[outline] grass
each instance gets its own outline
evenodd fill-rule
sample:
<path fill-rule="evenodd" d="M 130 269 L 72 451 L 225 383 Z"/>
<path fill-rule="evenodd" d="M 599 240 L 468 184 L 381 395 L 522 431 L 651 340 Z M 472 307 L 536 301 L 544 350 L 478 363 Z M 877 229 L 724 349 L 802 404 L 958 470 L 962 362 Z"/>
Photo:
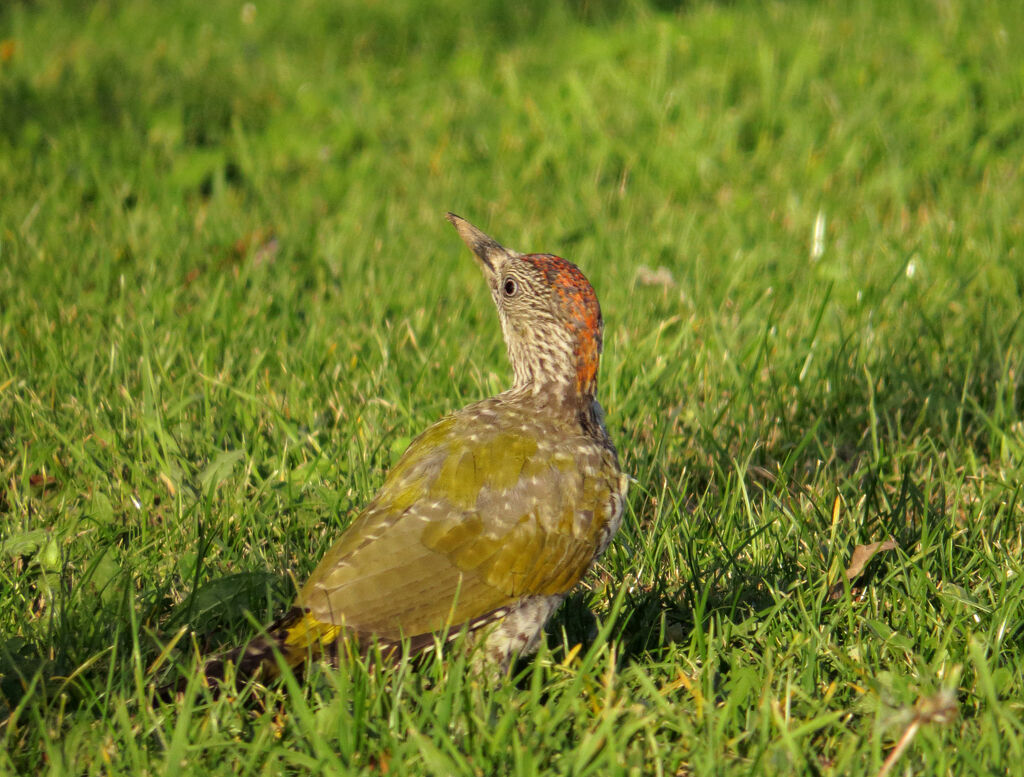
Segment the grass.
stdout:
<path fill-rule="evenodd" d="M 984 2 L 556 3 L 451 2 L 128 3 L 12 2 L 0 8 L 0 771 L 27 774 L 738 774 L 1021 773 L 1024 617 L 1024 395 L 1024 186 L 1024 6 Z M 193 667 L 196 654 L 239 643 L 275 616 L 414 435 L 446 412 L 504 387 L 510 379 L 496 318 L 476 268 L 442 216 L 450 208 L 514 248 L 561 253 L 582 266 L 600 294 L 607 326 L 600 394 L 625 467 L 636 479 L 623 527 L 613 546 L 551 625 L 547 646 L 500 687 L 466 672 L 464 658 L 384 672 L 360 662 L 283 687 L 166 706 L 152 697 L 155 682 Z M 898 544 L 844 584 L 854 547 L 891 538 Z"/>

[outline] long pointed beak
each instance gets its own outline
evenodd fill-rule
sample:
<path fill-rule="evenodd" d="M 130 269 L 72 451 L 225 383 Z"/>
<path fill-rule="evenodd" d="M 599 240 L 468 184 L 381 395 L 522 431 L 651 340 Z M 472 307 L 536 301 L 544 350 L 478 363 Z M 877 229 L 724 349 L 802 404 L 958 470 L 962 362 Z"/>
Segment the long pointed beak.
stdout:
<path fill-rule="evenodd" d="M 466 220 L 455 214 L 448 211 L 447 218 L 457 230 L 461 238 L 474 254 L 482 268 L 489 277 L 494 277 L 500 273 L 502 267 L 514 254 Z"/>

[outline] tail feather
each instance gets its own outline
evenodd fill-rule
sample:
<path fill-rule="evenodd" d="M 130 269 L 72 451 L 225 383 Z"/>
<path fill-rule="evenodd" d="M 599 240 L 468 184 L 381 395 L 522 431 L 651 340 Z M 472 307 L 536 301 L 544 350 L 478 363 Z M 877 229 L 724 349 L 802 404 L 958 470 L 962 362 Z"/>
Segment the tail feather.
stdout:
<path fill-rule="evenodd" d="M 205 684 L 215 692 L 219 692 L 231 676 L 237 689 L 256 676 L 263 681 L 271 681 L 280 675 L 282 665 L 295 669 L 311 658 L 326 658 L 336 664 L 344 644 L 363 656 L 375 647 L 384 661 L 395 660 L 401 655 L 418 656 L 431 652 L 439 637 L 444 641 L 450 641 L 466 631 L 472 632 L 502 619 L 508 611 L 499 609 L 473 620 L 459 630 L 440 634 L 430 633 L 412 636 L 404 641 L 383 639 L 353 632 L 342 625 L 322 622 L 305 609 L 294 606 L 263 633 L 243 646 L 206 660 L 201 668 Z M 168 699 L 186 690 L 188 682 L 185 677 L 176 682 L 166 685 L 158 690 L 161 697 Z M 228 671 L 228 665 L 235 667 L 232 675 Z"/>
<path fill-rule="evenodd" d="M 265 634 L 255 638 L 243 646 L 210 658 L 203 663 L 201 671 L 206 685 L 217 694 L 229 679 L 228 665 L 233 666 L 233 684 L 238 689 L 255 676 L 268 682 L 280 675 L 279 657 L 287 667 L 297 667 L 310 657 L 322 654 L 328 646 L 327 638 L 337 639 L 341 628 L 317 622 L 308 612 L 294 607 L 267 629 Z M 182 677 L 157 688 L 159 698 L 169 701 L 186 691 L 189 684 L 188 677 Z"/>
<path fill-rule="evenodd" d="M 275 679 L 280 673 L 279 656 L 287 667 L 294 668 L 304 663 L 307 659 L 325 657 L 337 665 L 339 651 L 346 636 L 351 638 L 350 646 L 365 656 L 375 645 L 384 661 L 396 660 L 399 655 L 417 656 L 432 651 L 439 637 L 450 642 L 466 631 L 471 633 L 503 620 L 509 613 L 508 608 L 500 608 L 473 619 L 462 628 L 439 634 L 433 632 L 412 636 L 406 640 L 390 640 L 354 632 L 338 624 L 321 622 L 307 609 L 294 607 L 269 627 L 265 635 L 256 638 L 243 647 L 208 661 L 204 666 L 204 675 L 209 685 L 224 682 L 227 663 L 234 664 L 236 683 L 240 684 L 257 675 L 264 680 Z"/>
<path fill-rule="evenodd" d="M 306 611 L 294 607 L 269 627 L 265 635 L 255 638 L 246 645 L 209 660 L 204 664 L 203 673 L 207 683 L 212 686 L 225 681 L 227 664 L 233 664 L 236 683 L 241 684 L 258 675 L 261 679 L 270 680 L 280 675 L 279 657 L 287 667 L 296 667 L 309 657 L 321 655 L 327 646 L 338 638 L 342 627 L 321 623 Z"/>

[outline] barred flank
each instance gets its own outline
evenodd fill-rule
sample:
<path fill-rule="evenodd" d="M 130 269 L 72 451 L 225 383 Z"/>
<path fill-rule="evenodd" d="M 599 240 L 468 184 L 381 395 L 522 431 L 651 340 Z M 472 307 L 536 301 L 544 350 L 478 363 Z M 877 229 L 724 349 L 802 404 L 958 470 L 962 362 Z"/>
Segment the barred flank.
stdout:
<path fill-rule="evenodd" d="M 279 655 L 287 666 L 295 668 L 309 658 L 324 658 L 337 664 L 339 650 L 345 630 L 341 625 L 321 622 L 309 612 L 299 607 L 294 607 L 269 627 L 267 635 L 256 638 L 246 645 L 206 662 L 203 671 L 206 683 L 215 688 L 225 681 L 227 664 L 235 666 L 235 682 L 239 687 L 256 675 L 266 682 L 280 675 Z M 394 660 L 404 651 L 406 655 L 415 656 L 432 650 L 439 635 L 449 642 L 465 631 L 473 632 L 503 621 L 509 613 L 509 608 L 500 608 L 475 618 L 456 629 L 439 634 L 431 632 L 409 638 L 404 645 L 398 641 L 368 637 L 350 633 L 353 648 L 363 654 L 375 643 L 383 658 Z"/>

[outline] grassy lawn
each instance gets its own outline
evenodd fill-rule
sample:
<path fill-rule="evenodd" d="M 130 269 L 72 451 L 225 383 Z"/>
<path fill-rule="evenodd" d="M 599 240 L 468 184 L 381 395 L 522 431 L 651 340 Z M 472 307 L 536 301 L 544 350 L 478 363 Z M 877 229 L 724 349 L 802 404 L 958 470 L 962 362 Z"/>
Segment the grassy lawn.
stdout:
<path fill-rule="evenodd" d="M 0 5 L 0 772 L 25 774 L 860 775 L 914 774 L 1024 773 L 1024 3 L 934 2 L 506 2 L 298 0 L 292 3 L 7 0 Z M 599 394 L 633 486 L 622 531 L 551 625 L 546 646 L 502 685 L 467 672 L 465 657 L 386 671 L 358 662 L 296 682 L 214 699 L 200 691 L 170 705 L 153 697 L 160 681 L 193 673 L 198 655 L 240 643 L 276 616 L 415 434 L 447 412 L 507 387 L 510 376 L 494 308 L 470 255 L 442 216 L 455 210 L 514 249 L 560 253 L 583 267 L 601 298 L 607 331 Z M 892 539 L 861 571 L 845 575 L 858 547 Z"/>

